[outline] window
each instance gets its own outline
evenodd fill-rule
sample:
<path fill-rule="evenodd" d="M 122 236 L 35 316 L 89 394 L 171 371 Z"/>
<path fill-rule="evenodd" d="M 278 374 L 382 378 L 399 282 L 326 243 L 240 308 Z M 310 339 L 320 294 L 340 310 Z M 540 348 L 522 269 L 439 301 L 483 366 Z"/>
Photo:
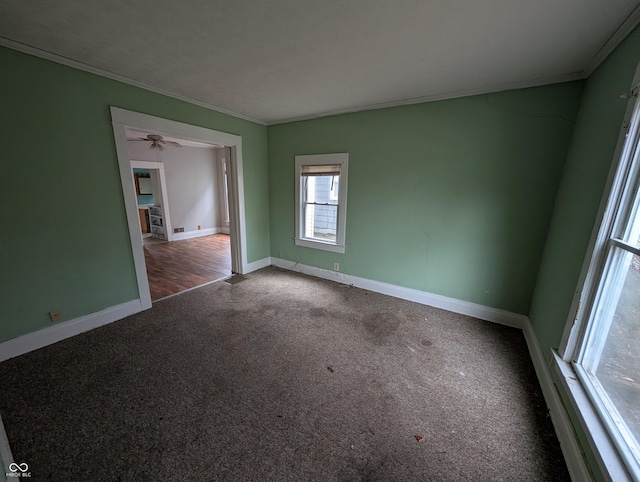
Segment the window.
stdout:
<path fill-rule="evenodd" d="M 608 195 L 602 221 L 591 258 L 582 296 L 584 307 L 578 314 L 577 322 L 569 340 L 564 358 L 571 361 L 577 378 L 613 442 L 622 461 L 633 480 L 640 480 L 640 146 L 640 104 L 637 100 L 638 88 L 637 83 L 633 93 L 633 110 Z"/>
<path fill-rule="evenodd" d="M 296 228 L 295 245 L 343 253 L 345 248 L 346 204 L 348 153 L 335 154 L 295 156 L 296 180 Z"/>

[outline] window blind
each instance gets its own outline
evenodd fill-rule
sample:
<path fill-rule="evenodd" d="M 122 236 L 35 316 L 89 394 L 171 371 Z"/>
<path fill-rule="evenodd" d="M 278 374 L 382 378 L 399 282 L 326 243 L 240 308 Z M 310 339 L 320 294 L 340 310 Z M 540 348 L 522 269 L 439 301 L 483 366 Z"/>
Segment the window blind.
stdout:
<path fill-rule="evenodd" d="M 341 165 L 301 165 L 301 176 L 335 176 L 340 174 Z"/>

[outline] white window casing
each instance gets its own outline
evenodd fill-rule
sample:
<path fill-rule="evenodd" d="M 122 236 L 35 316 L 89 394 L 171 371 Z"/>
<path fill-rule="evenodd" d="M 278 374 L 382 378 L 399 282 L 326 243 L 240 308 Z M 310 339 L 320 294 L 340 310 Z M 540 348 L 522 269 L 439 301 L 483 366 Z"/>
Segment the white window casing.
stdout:
<path fill-rule="evenodd" d="M 348 153 L 337 153 L 335 154 L 301 155 L 295 157 L 295 245 L 339 253 L 345 253 L 348 173 Z M 324 221 L 328 235 L 322 236 L 318 234 L 319 227 Z M 322 185 L 321 181 L 326 181 L 326 185 Z"/>
<path fill-rule="evenodd" d="M 640 225 L 638 211 L 640 204 L 640 105 L 637 98 L 640 84 L 636 83 L 628 96 L 629 103 L 618 145 L 589 248 L 572 308 L 574 315 L 569 318 L 557 356 L 552 360 L 574 408 L 580 415 L 580 420 L 603 474 L 611 480 L 626 480 L 640 482 L 640 448 L 636 429 L 627 423 L 634 419 L 618 410 L 623 399 L 612 390 L 610 370 L 611 356 L 620 357 L 616 351 L 611 352 L 603 359 L 607 343 L 614 346 L 620 335 L 614 333 L 612 327 L 619 308 L 629 306 L 629 296 L 621 298 L 628 272 L 632 269 L 632 257 L 640 255 Z M 640 323 L 640 318 L 627 317 L 616 317 L 618 326 L 630 326 L 634 323 Z M 620 360 L 631 371 L 639 369 L 626 358 Z M 638 69 L 634 83 L 640 78 Z"/>

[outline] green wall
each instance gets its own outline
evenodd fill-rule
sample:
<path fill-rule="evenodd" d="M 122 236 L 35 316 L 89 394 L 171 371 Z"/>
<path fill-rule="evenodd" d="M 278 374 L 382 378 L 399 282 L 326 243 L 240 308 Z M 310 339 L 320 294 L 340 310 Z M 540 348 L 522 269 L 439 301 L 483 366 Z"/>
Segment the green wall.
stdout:
<path fill-rule="evenodd" d="M 528 313 L 532 293 L 581 94 L 582 82 L 577 82 L 342 115 L 269 127 L 271 256 L 331 270 L 334 262 L 340 262 L 341 272 L 524 314 Z M 294 155 L 345 152 L 350 154 L 345 255 L 294 246 Z"/>
<path fill-rule="evenodd" d="M 634 31 L 587 80 L 569 153 L 561 182 L 529 314 L 530 320 L 545 356 L 549 357 L 552 348 L 558 348 L 566 324 L 570 314 L 570 309 L 596 219 L 604 188 L 613 159 L 627 102 L 619 96 L 629 90 L 637 66 L 640 61 L 640 28 Z M 575 412 L 568 411 L 596 481 L 605 480 L 597 465 Z M 552 376 L 566 407 L 570 407 L 567 396 L 554 372 Z"/>
<path fill-rule="evenodd" d="M 239 135 L 243 137 L 243 149 L 248 262 L 269 256 L 268 168 L 266 127 L 145 90 L 4 48 L 0 48 L 0 97 L 2 172 L 0 179 L 0 201 L 2 233 L 0 237 L 0 307 L 0 342 L 49 326 L 48 311 L 60 308 L 65 321 L 137 298 L 137 288 L 109 109 L 113 106 Z"/>
<path fill-rule="evenodd" d="M 640 29 L 636 29 L 589 78 L 586 84 L 572 142 L 561 182 L 529 317 L 545 355 L 549 355 L 550 349 L 558 347 L 567 319 L 592 232 L 619 135 L 627 102 L 619 96 L 628 91 L 640 58 Z"/>

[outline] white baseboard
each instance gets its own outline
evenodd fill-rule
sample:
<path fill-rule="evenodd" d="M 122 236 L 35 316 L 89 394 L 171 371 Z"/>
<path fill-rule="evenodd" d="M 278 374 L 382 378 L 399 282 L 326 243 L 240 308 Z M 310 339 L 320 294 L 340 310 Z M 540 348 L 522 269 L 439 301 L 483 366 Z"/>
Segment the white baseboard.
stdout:
<path fill-rule="evenodd" d="M 591 481 L 592 477 L 585 460 L 571 421 L 551 377 L 549 369 L 528 317 L 527 316 L 523 328 L 523 332 L 536 373 L 558 438 L 572 480 L 576 482 Z"/>
<path fill-rule="evenodd" d="M 172 237 L 172 241 L 188 239 L 204 236 L 221 233 L 226 229 L 227 232 L 224 234 L 228 234 L 228 229 L 224 228 L 209 228 L 187 232 L 173 233 Z"/>
<path fill-rule="evenodd" d="M 140 299 L 130 301 L 103 310 L 71 320 L 53 325 L 49 327 L 0 343 L 0 362 L 19 356 L 84 332 L 116 321 L 143 310 Z"/>
<path fill-rule="evenodd" d="M 247 274 L 254 271 L 270 266 L 272 263 L 272 258 L 267 257 L 262 259 L 249 263 L 245 265 L 243 274 Z"/>
<path fill-rule="evenodd" d="M 434 307 L 496 323 L 522 329 L 527 318 L 525 315 L 485 306 L 440 295 L 363 278 L 334 271 L 315 267 L 277 258 L 272 257 L 270 263 L 278 267 L 346 284 L 402 299 Z"/>

